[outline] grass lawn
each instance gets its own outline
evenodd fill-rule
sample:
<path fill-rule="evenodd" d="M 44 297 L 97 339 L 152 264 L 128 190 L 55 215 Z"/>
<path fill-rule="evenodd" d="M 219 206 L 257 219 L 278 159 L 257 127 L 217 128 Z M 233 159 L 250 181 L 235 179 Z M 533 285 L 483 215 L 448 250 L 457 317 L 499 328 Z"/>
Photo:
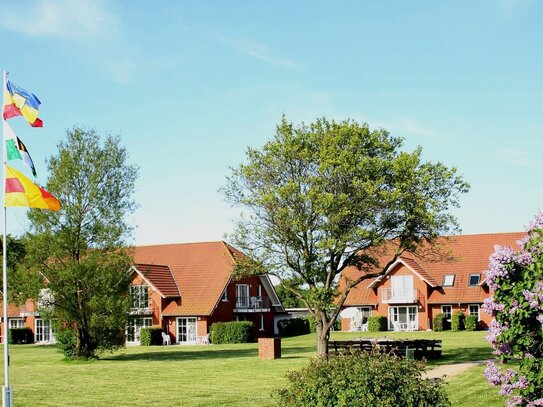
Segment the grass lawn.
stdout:
<path fill-rule="evenodd" d="M 315 339 L 313 335 L 282 339 L 282 358 L 274 361 L 262 361 L 258 359 L 257 344 L 153 347 L 130 347 L 117 353 L 103 356 L 101 360 L 88 362 L 77 362 L 65 361 L 55 348 L 47 346 L 19 345 L 11 346 L 11 381 L 16 406 L 257 406 L 272 406 L 271 391 L 285 383 L 285 371 L 301 368 L 307 364 L 308 358 L 315 355 Z M 387 337 L 443 339 L 444 357 L 431 365 L 456 363 L 472 360 L 484 360 L 491 358 L 491 351 L 484 338 L 484 332 L 440 332 L 392 333 L 386 332 Z M 459 376 L 449 379 L 447 387 L 454 406 L 503 406 L 503 399 L 494 396 L 498 390 L 487 385 L 482 375 L 483 367 L 476 367 Z M 332 340 L 364 336 L 369 337 L 370 333 L 333 333 Z"/>

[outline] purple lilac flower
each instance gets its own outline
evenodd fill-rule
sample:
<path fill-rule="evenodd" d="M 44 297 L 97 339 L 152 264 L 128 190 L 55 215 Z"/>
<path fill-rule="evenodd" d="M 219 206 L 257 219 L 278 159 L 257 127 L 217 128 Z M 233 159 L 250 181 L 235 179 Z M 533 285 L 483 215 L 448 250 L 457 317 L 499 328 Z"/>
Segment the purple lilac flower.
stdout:
<path fill-rule="evenodd" d="M 497 290 L 497 285 L 495 282 L 496 278 L 502 278 L 506 277 L 511 273 L 507 266 L 514 261 L 515 252 L 510 247 L 495 245 L 495 252 L 490 256 L 489 261 L 490 259 L 489 270 L 485 271 L 487 278 L 487 282 L 489 286 L 492 290 Z"/>
<path fill-rule="evenodd" d="M 535 309 L 540 309 L 539 304 L 538 297 L 536 297 L 536 294 L 528 290 L 523 290 L 523 294 L 525 298 L 530 304 L 531 307 Z"/>
<path fill-rule="evenodd" d="M 498 356 L 511 353 L 512 348 L 511 347 L 509 344 L 498 344 L 493 352 L 494 355 Z"/>
<path fill-rule="evenodd" d="M 525 266 L 529 265 L 533 263 L 533 259 L 532 254 L 531 252 L 522 250 L 516 254 L 514 260 L 517 264 Z"/>
<path fill-rule="evenodd" d="M 530 222 L 528 226 L 527 231 L 530 232 L 534 231 L 534 230 L 543 228 L 543 212 L 539 209 L 534 220 Z"/>
<path fill-rule="evenodd" d="M 512 316 L 519 308 L 519 304 L 517 300 L 513 299 L 511 302 L 511 305 L 509 309 L 509 312 Z"/>
<path fill-rule="evenodd" d="M 523 400 L 524 399 L 520 396 L 515 396 L 506 401 L 506 406 L 508 407 L 512 407 L 517 406 L 522 404 Z"/>
<path fill-rule="evenodd" d="M 534 400 L 528 403 L 527 405 L 528 407 L 532 407 L 543 406 L 543 398 L 539 398 L 541 399 Z"/>
<path fill-rule="evenodd" d="M 538 315 L 536 318 L 536 320 L 542 324 L 543 326 L 543 315 Z"/>
<path fill-rule="evenodd" d="M 498 311 L 503 311 L 506 305 L 502 304 L 495 303 L 493 297 L 489 297 L 484 300 L 482 307 L 483 311 L 492 316 L 495 316 Z"/>
<path fill-rule="evenodd" d="M 486 337 L 487 341 L 489 342 L 495 347 L 498 341 L 498 338 L 500 334 L 504 331 L 508 329 L 508 325 L 501 325 L 497 320 L 493 319 L 490 323 L 488 333 Z"/>
<path fill-rule="evenodd" d="M 485 370 L 484 371 L 484 375 L 487 380 L 491 385 L 496 386 L 501 385 L 503 376 L 499 369 L 494 362 L 490 361 L 487 361 L 486 366 L 487 366 Z"/>

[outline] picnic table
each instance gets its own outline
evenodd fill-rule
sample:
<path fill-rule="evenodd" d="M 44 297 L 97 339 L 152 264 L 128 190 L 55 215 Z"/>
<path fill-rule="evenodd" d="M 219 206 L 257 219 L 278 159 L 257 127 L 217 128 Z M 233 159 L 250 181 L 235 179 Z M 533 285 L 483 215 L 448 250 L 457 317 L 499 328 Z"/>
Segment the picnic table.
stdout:
<path fill-rule="evenodd" d="M 429 359 L 433 359 L 441 357 L 442 353 L 442 340 L 420 339 L 401 339 L 379 338 L 360 338 L 358 339 L 329 341 L 329 350 L 338 353 L 343 352 L 343 353 L 360 351 L 365 352 L 371 352 L 375 350 L 379 350 L 402 357 L 411 356 L 416 360 Z"/>

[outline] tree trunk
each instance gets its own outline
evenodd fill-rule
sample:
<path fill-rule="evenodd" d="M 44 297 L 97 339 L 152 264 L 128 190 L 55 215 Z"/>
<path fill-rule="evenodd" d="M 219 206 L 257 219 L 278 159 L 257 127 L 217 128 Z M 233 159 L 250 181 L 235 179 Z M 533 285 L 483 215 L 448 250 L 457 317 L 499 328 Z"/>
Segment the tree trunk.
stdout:
<path fill-rule="evenodd" d="M 328 323 L 327 318 L 321 314 L 322 315 L 316 314 L 316 325 L 317 347 L 317 355 L 319 358 L 323 358 L 327 357 L 328 353 L 328 342 L 330 334 L 330 327 Z"/>

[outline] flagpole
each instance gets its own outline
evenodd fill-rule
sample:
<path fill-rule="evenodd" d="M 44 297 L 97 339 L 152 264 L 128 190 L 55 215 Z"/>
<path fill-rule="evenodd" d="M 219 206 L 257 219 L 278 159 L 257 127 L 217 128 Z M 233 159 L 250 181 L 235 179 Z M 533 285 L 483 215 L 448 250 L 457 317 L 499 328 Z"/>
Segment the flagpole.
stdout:
<path fill-rule="evenodd" d="M 8 299 L 7 265 L 7 224 L 6 207 L 3 203 L 3 215 L 4 219 L 3 226 L 3 279 L 3 310 L 4 336 L 3 340 L 4 348 L 4 384 L 2 394 L 2 407 L 12 407 L 13 403 L 10 384 L 9 383 L 9 340 Z M 5 141 L 5 134 L 4 123 L 5 119 L 2 118 L 2 150 L 3 154 L 2 183 L 4 194 L 4 201 L 5 199 L 5 186 L 6 182 L 5 175 L 7 159 L 6 160 Z M 7 78 L 7 71 L 3 70 L 3 97 L 5 97 Z"/>

